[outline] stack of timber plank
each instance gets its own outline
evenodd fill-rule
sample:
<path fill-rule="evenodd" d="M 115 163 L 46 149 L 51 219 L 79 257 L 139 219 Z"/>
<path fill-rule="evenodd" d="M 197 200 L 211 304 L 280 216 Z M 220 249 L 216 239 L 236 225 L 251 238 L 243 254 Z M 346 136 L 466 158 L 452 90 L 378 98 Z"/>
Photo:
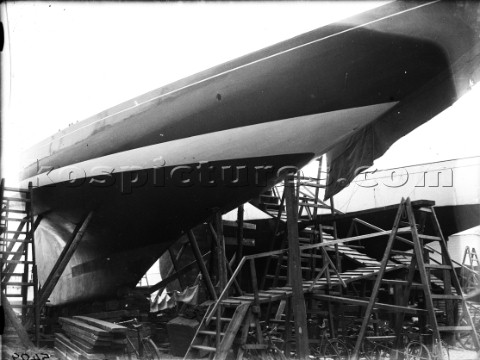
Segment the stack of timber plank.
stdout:
<path fill-rule="evenodd" d="M 128 329 L 126 327 L 105 321 L 83 316 L 75 316 L 70 318 L 64 317 L 58 318 L 64 333 L 55 333 L 55 351 L 59 359 L 66 360 L 91 360 L 108 359 L 120 356 L 125 352 L 127 342 L 126 338 Z"/>

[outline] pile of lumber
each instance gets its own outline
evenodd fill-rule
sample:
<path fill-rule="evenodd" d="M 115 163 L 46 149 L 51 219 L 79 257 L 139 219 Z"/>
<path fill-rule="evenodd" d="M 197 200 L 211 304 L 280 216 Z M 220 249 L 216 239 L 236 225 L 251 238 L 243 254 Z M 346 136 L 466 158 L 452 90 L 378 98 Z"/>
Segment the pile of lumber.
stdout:
<path fill-rule="evenodd" d="M 89 317 L 81 316 L 75 316 L 70 318 L 64 317 L 58 318 L 64 333 L 55 333 L 55 351 L 59 359 L 65 360 L 106 359 L 114 358 L 118 355 L 124 354 L 127 343 L 126 337 L 128 329 L 126 327 L 105 321 Z"/>

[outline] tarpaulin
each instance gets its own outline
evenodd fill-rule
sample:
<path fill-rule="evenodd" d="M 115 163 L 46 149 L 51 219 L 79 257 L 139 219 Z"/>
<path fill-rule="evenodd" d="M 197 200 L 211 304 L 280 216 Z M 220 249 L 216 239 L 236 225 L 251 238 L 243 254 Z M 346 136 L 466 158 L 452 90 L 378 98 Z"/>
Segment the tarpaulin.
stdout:
<path fill-rule="evenodd" d="M 436 56 L 442 56 L 445 62 L 444 67 L 437 75 L 417 90 L 402 98 L 397 98 L 395 94 L 398 89 L 393 82 L 390 92 L 392 101 L 398 101 L 397 105 L 379 119 L 375 120 L 360 131 L 339 143 L 327 152 L 328 165 L 327 186 L 325 194 L 325 200 L 329 198 L 340 191 L 350 183 L 358 174 L 372 165 L 374 160 L 384 154 L 393 143 L 417 127 L 431 119 L 452 104 L 476 83 L 480 82 L 480 19 L 478 15 L 478 4 L 474 2 L 458 2 L 454 9 L 457 16 L 470 26 L 471 33 L 466 34 L 460 41 L 448 37 L 442 41 L 437 38 L 434 32 L 430 33 L 418 34 L 418 38 L 438 48 L 439 52 Z M 408 76 L 406 69 L 399 66 L 397 71 L 403 71 Z M 418 63 L 421 67 L 424 59 L 418 58 Z M 372 63 L 372 74 L 376 70 Z"/>
<path fill-rule="evenodd" d="M 380 118 L 333 147 L 327 154 L 328 167 L 327 184 L 325 199 L 330 198 L 345 187 L 360 173 L 372 165 L 374 160 L 383 155 L 393 143 L 417 127 L 426 122 L 451 105 L 456 100 L 457 95 L 451 74 L 445 72 L 433 81 L 427 84 L 423 88 L 398 102 L 393 108 Z"/>
<path fill-rule="evenodd" d="M 199 285 L 195 285 L 186 288 L 181 292 L 176 290 L 169 294 L 158 294 L 151 303 L 150 310 L 151 312 L 155 312 L 166 309 L 175 307 L 178 301 L 180 302 L 192 305 L 197 305 L 198 301 Z"/>

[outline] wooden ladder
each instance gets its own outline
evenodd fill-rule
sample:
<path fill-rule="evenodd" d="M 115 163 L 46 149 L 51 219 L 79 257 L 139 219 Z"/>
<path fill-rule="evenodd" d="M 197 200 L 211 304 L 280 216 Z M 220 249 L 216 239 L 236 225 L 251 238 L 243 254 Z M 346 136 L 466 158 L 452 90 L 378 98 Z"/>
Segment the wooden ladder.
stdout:
<path fill-rule="evenodd" d="M 34 231 L 36 226 L 33 221 L 32 204 L 32 184 L 30 183 L 28 189 L 12 188 L 4 186 L 4 178 L 1 182 L 1 210 L 2 232 L 0 237 L 1 259 L 1 282 L 2 292 L 13 308 L 18 310 L 21 315 L 21 321 L 24 325 L 28 319 L 28 314 L 34 314 L 35 336 L 38 344 L 39 338 L 39 310 L 37 306 L 38 287 L 37 268 L 35 260 Z"/>
<path fill-rule="evenodd" d="M 211 319 L 207 319 L 212 306 L 209 307 L 197 329 L 195 334 L 183 359 L 205 357 L 207 354 L 210 359 L 219 360 L 225 360 L 232 347 L 235 339 L 239 330 L 245 323 L 250 321 L 250 308 L 251 302 L 247 301 L 234 301 L 224 300 L 216 313 Z M 248 312 L 249 316 L 246 316 Z"/>
<path fill-rule="evenodd" d="M 358 360 L 361 345 L 365 337 L 368 323 L 372 314 L 387 265 L 392 253 L 393 246 L 398 237 L 397 233 L 401 224 L 402 214 L 407 214 L 412 239 L 411 244 L 414 248 L 409 267 L 402 303 L 397 310 L 399 314 L 396 331 L 399 335 L 414 278 L 416 272 L 420 274 L 421 283 L 417 286 L 423 290 L 428 318 L 433 338 L 432 345 L 440 360 L 444 360 L 441 347 L 440 332 L 470 331 L 477 352 L 480 346 L 475 328 L 462 292 L 458 278 L 454 270 L 453 264 L 449 255 L 446 242 L 443 236 L 433 207 L 422 208 L 418 209 L 426 217 L 430 217 L 435 235 L 429 235 L 419 234 L 412 206 L 409 198 L 401 201 L 380 267 L 364 317 L 352 356 L 352 360 Z M 439 326 L 434 307 L 434 301 L 460 301 L 467 322 L 467 326 Z M 442 255 L 442 264 L 434 264 L 429 262 L 424 246 L 424 241 L 439 241 Z M 444 286 L 445 294 L 432 294 L 430 286 L 430 270 L 438 270 L 443 271 Z M 396 348 L 399 348 L 402 340 L 401 336 L 397 336 Z M 452 283 L 457 293 L 452 293 L 451 285 Z"/>
<path fill-rule="evenodd" d="M 475 248 L 471 248 L 471 249 L 467 246 L 465 249 L 464 255 L 462 263 L 462 271 L 461 275 L 462 279 L 463 287 L 466 293 L 477 290 L 480 285 L 480 262 Z"/>

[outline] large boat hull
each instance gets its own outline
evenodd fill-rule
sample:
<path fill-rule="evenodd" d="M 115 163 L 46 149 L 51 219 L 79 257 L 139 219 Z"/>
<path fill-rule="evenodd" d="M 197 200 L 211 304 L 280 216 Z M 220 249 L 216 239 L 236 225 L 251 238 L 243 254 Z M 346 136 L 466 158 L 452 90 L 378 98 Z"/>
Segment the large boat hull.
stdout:
<path fill-rule="evenodd" d="M 394 129 L 409 127 L 409 121 L 424 122 L 451 104 L 469 85 L 463 71 L 471 66 L 473 28 L 455 15 L 455 3 L 417 3 L 388 4 L 339 24 L 330 25 L 206 71 L 133 99 L 68 128 L 34 147 L 26 153 L 27 163 L 22 179 L 35 185 L 33 202 L 35 213 L 44 216 L 36 232 L 40 283 L 44 281 L 75 226 L 86 213 L 95 211 L 82 241 L 50 298 L 53 305 L 112 296 L 123 287 L 134 286 L 148 268 L 182 232 L 204 221 L 217 211 L 225 212 L 254 197 L 283 178 L 287 168 L 300 167 L 367 126 L 383 119 L 391 121 Z M 428 100 L 429 111 L 418 105 L 418 97 L 433 93 Z M 406 109 L 409 118 L 401 117 Z"/>

